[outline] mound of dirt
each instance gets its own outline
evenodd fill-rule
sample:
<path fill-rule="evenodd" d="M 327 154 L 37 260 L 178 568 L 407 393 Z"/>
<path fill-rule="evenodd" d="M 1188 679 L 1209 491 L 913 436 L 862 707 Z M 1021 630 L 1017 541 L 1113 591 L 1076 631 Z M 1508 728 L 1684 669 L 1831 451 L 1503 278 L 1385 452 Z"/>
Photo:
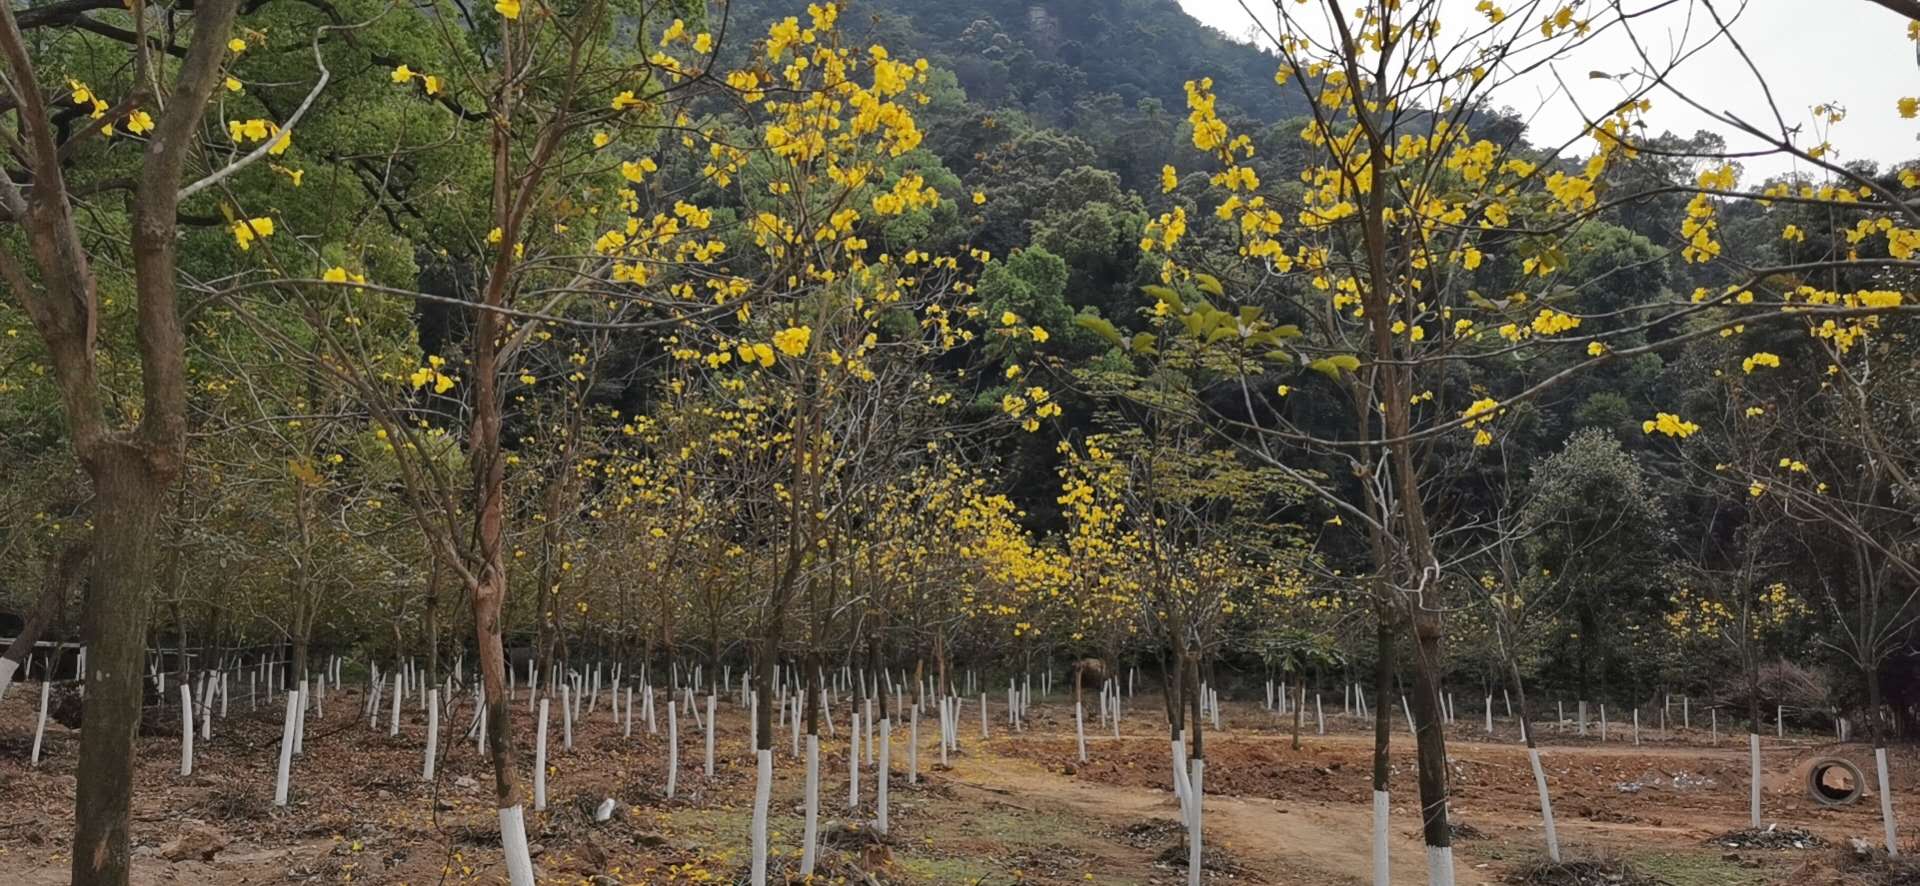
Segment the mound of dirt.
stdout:
<path fill-rule="evenodd" d="M 1185 827 L 1179 822 L 1171 819 L 1151 819 L 1134 823 L 1110 832 L 1111 836 L 1119 842 L 1136 849 L 1149 849 L 1166 845 L 1170 841 L 1180 840 L 1184 838 Z"/>
<path fill-rule="evenodd" d="M 1201 867 L 1204 872 L 1242 879 L 1252 878 L 1252 871 L 1223 850 L 1204 846 Z M 1187 866 L 1188 849 L 1183 842 L 1166 847 L 1155 859 L 1155 863 L 1179 870 L 1185 870 Z"/>
<path fill-rule="evenodd" d="M 1667 886 L 1664 882 L 1655 877 L 1639 872 L 1622 862 L 1604 859 L 1559 862 L 1542 862 L 1516 870 L 1508 875 L 1506 882 L 1520 886 Z"/>
<path fill-rule="evenodd" d="M 1813 865 L 1814 869 L 1797 872 L 1800 882 L 1822 882 L 1821 875 L 1831 872 L 1837 882 L 1844 882 L 1853 886 L 1920 886 L 1920 860 L 1908 858 L 1889 858 L 1879 849 L 1857 845 L 1851 848 L 1840 848 L 1822 857 Z"/>
<path fill-rule="evenodd" d="M 1829 845 L 1826 840 L 1804 829 L 1769 826 L 1765 828 L 1736 830 L 1721 834 L 1704 841 L 1706 845 L 1735 849 L 1798 850 L 1824 848 Z"/>

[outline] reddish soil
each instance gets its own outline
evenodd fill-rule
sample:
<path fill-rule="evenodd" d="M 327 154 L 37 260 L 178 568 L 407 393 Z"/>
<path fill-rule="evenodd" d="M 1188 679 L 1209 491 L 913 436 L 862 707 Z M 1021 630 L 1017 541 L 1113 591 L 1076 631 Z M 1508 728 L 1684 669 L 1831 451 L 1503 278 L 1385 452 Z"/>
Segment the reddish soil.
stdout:
<path fill-rule="evenodd" d="M 311 716 L 289 808 L 271 806 L 280 713 L 237 704 L 200 748 L 193 777 L 178 776 L 178 736 L 153 735 L 140 740 L 133 834 L 137 884 L 192 883 L 202 886 L 295 882 L 502 883 L 489 765 L 465 734 L 472 703 L 464 700 L 448 718 L 438 781 L 419 782 L 425 717 L 413 706 L 396 738 L 359 715 L 360 695 L 329 694 L 326 717 Z M 871 816 L 872 768 L 863 773 L 866 809 L 852 827 L 836 821 L 825 881 L 904 883 L 1183 883 L 1180 866 L 1156 860 L 1179 840 L 1170 793 L 1168 742 L 1156 708 L 1143 705 L 1125 722 L 1125 738 L 1089 736 L 1090 764 L 1075 765 L 1070 709 L 1041 707 L 1018 737 L 995 721 L 993 739 L 981 745 L 977 720 L 963 724 L 953 769 L 936 772 L 932 724 L 922 723 L 921 785 L 906 786 L 905 729 L 896 734 L 892 840 L 881 846 L 856 825 Z M 699 732 L 683 717 L 680 797 L 662 801 L 664 740 L 643 730 L 626 740 L 602 706 L 576 728 L 574 750 L 561 750 L 558 712 L 551 724 L 550 809 L 528 818 L 542 883 L 730 883 L 742 873 L 751 776 L 742 714 L 723 703 L 716 778 L 703 776 Z M 1715 748 L 1676 739 L 1646 746 L 1549 737 L 1545 754 L 1563 841 L 1573 850 L 1707 864 L 1693 880 L 1671 873 L 1674 886 L 1714 883 L 1896 883 L 1877 870 L 1850 869 L 1842 853 L 1725 850 L 1702 841 L 1746 825 L 1746 757 L 1730 739 Z M 1319 885 L 1366 883 L 1371 751 L 1364 723 L 1334 719 L 1335 735 L 1309 736 L 1293 751 L 1278 717 L 1230 704 L 1226 731 L 1206 733 L 1208 843 L 1221 854 L 1208 882 Z M 0 704 L 0 788 L 15 800 L 0 813 L 0 880 L 25 886 L 65 883 L 77 733 L 50 722 L 41 766 L 27 767 L 37 693 L 22 685 Z M 1522 748 L 1471 741 L 1481 730 L 1463 721 L 1452 744 L 1455 817 L 1477 836 L 1459 843 L 1464 883 L 1494 882 L 1514 865 L 1540 854 L 1537 800 Z M 1844 845 L 1855 836 L 1878 842 L 1877 803 L 1830 810 L 1806 800 L 1800 775 L 1809 758 L 1834 753 L 1868 764 L 1864 747 L 1766 739 L 1764 817 Z M 1410 735 L 1394 735 L 1394 883 L 1423 883 Z M 784 730 L 777 732 L 776 871 L 793 867 L 799 775 Z M 823 741 L 823 808 L 830 819 L 846 816 L 845 723 L 838 738 Z M 226 842 L 210 859 L 167 860 L 162 847 L 195 830 Z M 1920 770 L 1920 755 L 1905 747 L 1894 755 L 1895 778 Z M 589 810 L 608 796 L 620 802 L 613 822 L 595 824 Z M 513 726 L 524 746 L 533 728 L 522 694 Z M 1904 793 L 1895 802 L 1902 822 L 1914 822 L 1920 803 Z"/>

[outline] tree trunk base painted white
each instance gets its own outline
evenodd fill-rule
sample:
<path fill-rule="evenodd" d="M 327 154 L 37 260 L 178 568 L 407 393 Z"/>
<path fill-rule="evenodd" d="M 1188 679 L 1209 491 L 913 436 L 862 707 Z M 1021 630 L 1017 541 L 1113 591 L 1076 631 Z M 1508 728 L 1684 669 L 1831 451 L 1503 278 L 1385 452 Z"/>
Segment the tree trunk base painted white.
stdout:
<path fill-rule="evenodd" d="M 1538 748 L 1528 748 L 1528 755 L 1537 789 L 1540 809 L 1543 821 L 1549 857 L 1555 864 L 1562 861 L 1557 836 L 1557 831 L 1547 782 Z"/>
<path fill-rule="evenodd" d="M 849 776 L 849 790 L 848 809 L 857 809 L 859 804 L 860 724 L 860 714 L 856 711 L 851 714 L 849 756 L 848 754 Z"/>
<path fill-rule="evenodd" d="M 502 844 L 510 886 L 534 886 L 534 879 L 526 832 L 523 806 L 517 805 L 498 810 L 500 824 Z"/>
<path fill-rule="evenodd" d="M 768 841 L 768 823 L 772 778 L 772 751 L 765 749 L 756 749 L 756 781 L 751 830 L 751 874 L 753 886 L 765 886 L 767 879 Z"/>
<path fill-rule="evenodd" d="M 1188 825 L 1189 837 L 1188 880 L 1189 886 L 1200 886 L 1203 870 L 1203 831 L 1204 759 L 1191 759 L 1190 794 Z"/>
<path fill-rule="evenodd" d="M 436 687 L 427 691 L 428 707 L 428 727 L 422 781 L 431 782 L 435 779 L 439 724 L 439 708 L 440 690 Z"/>
<path fill-rule="evenodd" d="M 1451 847 L 1442 847 L 1428 846 L 1426 850 L 1429 875 L 1429 886 L 1455 886 L 1456 881 L 1453 856 Z"/>
<path fill-rule="evenodd" d="M 1088 762 L 1084 724 L 1084 713 L 1081 705 L 1076 702 L 1075 715 L 1076 738 L 1077 746 L 1078 762 L 1084 764 Z"/>
<path fill-rule="evenodd" d="M 1751 826 L 1755 828 L 1761 827 L 1761 770 L 1760 737 L 1755 733 L 1749 734 L 1750 761 L 1750 810 Z"/>
<path fill-rule="evenodd" d="M 1189 818 L 1188 801 L 1189 792 L 1185 745 L 1183 739 L 1175 738 L 1170 741 L 1173 764 L 1173 791 L 1179 804 L 1182 822 Z"/>
<path fill-rule="evenodd" d="M 677 720 L 678 705 L 670 703 L 667 705 L 668 723 L 668 758 L 665 791 L 665 798 L 672 799 L 675 795 L 677 780 L 679 748 Z"/>
<path fill-rule="evenodd" d="M 37 767 L 41 754 L 46 722 L 47 722 L 50 690 L 50 682 L 43 681 L 40 696 L 39 710 L 30 760 L 30 766 Z"/>
<path fill-rule="evenodd" d="M 191 776 L 193 770 L 194 714 L 190 687 L 184 679 L 179 687 L 182 709 L 182 722 L 183 728 L 181 749 L 180 776 Z M 43 689 L 50 684 L 43 682 Z"/>
<path fill-rule="evenodd" d="M 717 696 L 710 693 L 707 697 L 707 710 L 704 724 L 705 734 L 705 764 L 704 771 L 707 778 L 712 779 L 715 774 L 714 747 L 715 739 L 715 726 L 714 721 L 716 713 Z"/>
<path fill-rule="evenodd" d="M 1875 761 L 1881 811 L 1886 848 L 1890 857 L 1898 857 L 1897 831 L 1893 808 L 1887 749 L 1879 746 L 1875 751 Z"/>
<path fill-rule="evenodd" d="M 819 809 L 819 738 L 817 734 L 807 734 L 806 739 L 805 810 L 804 814 L 802 858 L 800 872 L 803 879 L 813 874 L 817 852 Z"/>
<path fill-rule="evenodd" d="M 535 745 L 534 778 L 534 811 L 539 812 L 546 810 L 547 744 L 548 723 L 550 703 L 550 699 L 541 699 L 539 703 Z"/>
<path fill-rule="evenodd" d="M 890 748 L 891 720 L 882 718 L 879 723 L 880 749 L 876 782 L 876 821 L 875 830 L 884 837 L 889 829 Z"/>
<path fill-rule="evenodd" d="M 1375 886 L 1391 886 L 1389 848 L 1390 792 L 1377 790 L 1372 793 L 1373 803 L 1372 859 L 1372 881 Z"/>
<path fill-rule="evenodd" d="M 274 805 L 282 807 L 287 805 L 289 797 L 290 767 L 296 735 L 297 693 L 288 693 L 285 712 L 283 716 L 283 733 L 277 769 Z"/>

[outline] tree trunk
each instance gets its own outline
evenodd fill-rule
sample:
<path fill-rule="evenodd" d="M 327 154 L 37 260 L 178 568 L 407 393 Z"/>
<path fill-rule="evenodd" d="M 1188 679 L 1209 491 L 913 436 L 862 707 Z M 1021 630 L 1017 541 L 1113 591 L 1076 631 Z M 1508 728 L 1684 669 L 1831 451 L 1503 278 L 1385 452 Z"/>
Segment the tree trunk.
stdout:
<path fill-rule="evenodd" d="M 1429 851 L 1451 849 L 1451 830 L 1449 822 L 1449 781 L 1443 719 L 1440 715 L 1439 689 L 1443 632 L 1439 614 L 1417 606 L 1412 618 L 1415 644 L 1413 710 L 1417 728 L 1416 739 L 1421 804 L 1423 811 L 1423 831 Z"/>
<path fill-rule="evenodd" d="M 1205 721 L 1202 711 L 1202 700 L 1200 690 L 1198 658 L 1189 652 L 1182 655 L 1185 662 L 1187 696 L 1189 701 L 1189 712 L 1192 718 L 1191 731 L 1192 745 L 1189 760 L 1204 760 L 1203 745 L 1203 736 Z"/>
<path fill-rule="evenodd" d="M 1392 765 L 1389 753 L 1392 733 L 1391 706 L 1387 700 L 1392 695 L 1395 664 L 1395 648 L 1392 635 L 1393 625 L 1389 609 L 1383 604 L 1379 613 L 1376 631 L 1376 652 L 1374 712 L 1374 747 L 1372 773 L 1373 791 L 1380 793 L 1388 792 Z"/>
<path fill-rule="evenodd" d="M 116 444 L 90 468 L 96 495 L 95 555 L 83 637 L 88 649 L 88 672 L 78 759 L 72 880 L 81 886 L 124 886 L 130 874 L 129 813 L 134 775 L 134 754 L 143 694 L 148 582 L 159 560 L 157 545 L 171 472 L 157 468 L 138 448 Z"/>
<path fill-rule="evenodd" d="M 302 598 L 296 601 L 293 621 L 290 627 L 292 646 L 289 683 L 303 680 L 308 668 L 310 624 L 313 618 L 309 604 L 302 593 Z"/>
<path fill-rule="evenodd" d="M 1295 698 L 1294 713 L 1292 726 L 1291 749 L 1296 751 L 1301 749 L 1300 739 L 1305 703 L 1305 684 L 1304 677 L 1298 677 L 1294 689 Z M 1281 689 L 1282 693 L 1287 690 L 1283 682 Z"/>
<path fill-rule="evenodd" d="M 440 630 L 438 584 L 440 569 L 440 562 L 435 557 L 430 566 L 430 575 L 426 591 L 424 604 L 427 639 L 427 681 L 430 686 L 438 686 L 440 682 Z"/>

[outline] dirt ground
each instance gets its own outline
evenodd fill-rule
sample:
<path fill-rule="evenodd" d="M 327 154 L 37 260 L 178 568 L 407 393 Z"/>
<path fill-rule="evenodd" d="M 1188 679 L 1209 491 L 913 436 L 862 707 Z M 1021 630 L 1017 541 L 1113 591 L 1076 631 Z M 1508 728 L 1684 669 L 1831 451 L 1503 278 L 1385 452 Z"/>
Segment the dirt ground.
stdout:
<path fill-rule="evenodd" d="M 136 883 L 211 886 L 278 883 L 504 883 L 489 765 L 464 733 L 473 711 L 466 699 L 446 718 L 438 779 L 420 781 L 426 716 L 415 705 L 405 713 L 400 737 L 387 736 L 387 712 L 370 728 L 357 691 L 329 694 L 324 717 L 310 714 L 303 756 L 294 763 L 290 806 L 271 806 L 280 709 L 253 711 L 239 698 L 199 748 L 193 776 L 180 777 L 178 736 L 151 735 L 140 740 L 133 829 Z M 1163 716 L 1145 697 L 1128 711 L 1120 739 L 1090 722 L 1089 764 L 1075 762 L 1070 701 L 1037 704 L 1023 734 L 1009 734 L 999 705 L 990 740 L 979 739 L 978 706 L 969 707 L 950 768 L 939 768 L 931 718 L 922 719 L 919 785 L 907 785 L 907 729 L 896 730 L 888 837 L 872 835 L 873 769 L 863 771 L 861 811 L 848 814 L 845 703 L 838 707 L 840 735 L 822 740 L 823 829 L 830 843 L 815 883 L 1042 884 L 1169 884 L 1185 882 Z M 1764 740 L 1763 811 L 1769 824 L 1811 832 L 1807 848 L 1751 849 L 1710 839 L 1747 825 L 1747 762 L 1741 737 L 1644 733 L 1637 748 L 1617 727 L 1606 744 L 1543 726 L 1541 731 L 1561 840 L 1569 855 L 1627 863 L 1658 884 L 1920 885 L 1920 874 L 1854 864 L 1846 848 L 1853 837 L 1878 843 L 1877 800 L 1841 809 L 1821 808 L 1804 795 L 1804 769 L 1814 757 L 1837 753 L 1871 773 L 1869 749 L 1806 737 Z M 729 883 L 743 881 L 752 777 L 745 716 L 735 704 L 721 704 L 715 778 L 704 776 L 700 735 L 684 717 L 677 798 L 664 801 L 665 740 L 638 723 L 628 739 L 603 704 L 576 726 L 573 750 L 561 749 L 558 711 L 550 725 L 549 810 L 527 817 L 541 884 Z M 1315 886 L 1368 883 L 1372 744 L 1369 724 L 1338 716 L 1292 751 L 1284 719 L 1255 705 L 1227 705 L 1223 730 L 1206 734 L 1208 882 Z M 0 882 L 30 886 L 66 883 L 78 734 L 50 721 L 40 767 L 28 767 L 38 692 L 21 685 L 0 702 L 0 791 L 15 799 L 0 814 Z M 1526 758 L 1504 724 L 1489 743 L 1477 720 L 1451 726 L 1452 779 L 1461 883 L 1499 883 L 1544 855 L 1537 800 Z M 1410 737 L 1400 723 L 1393 750 L 1393 883 L 1425 883 Z M 802 771 L 785 730 L 776 731 L 775 881 L 798 866 Z M 532 718 L 523 693 L 514 707 L 523 771 L 530 773 Z M 1904 747 L 1893 755 L 1896 786 L 1920 765 L 1920 754 Z M 1900 821 L 1914 822 L 1920 804 L 1910 791 L 1895 797 Z M 618 803 L 613 820 L 595 824 L 591 810 L 609 797 Z"/>

